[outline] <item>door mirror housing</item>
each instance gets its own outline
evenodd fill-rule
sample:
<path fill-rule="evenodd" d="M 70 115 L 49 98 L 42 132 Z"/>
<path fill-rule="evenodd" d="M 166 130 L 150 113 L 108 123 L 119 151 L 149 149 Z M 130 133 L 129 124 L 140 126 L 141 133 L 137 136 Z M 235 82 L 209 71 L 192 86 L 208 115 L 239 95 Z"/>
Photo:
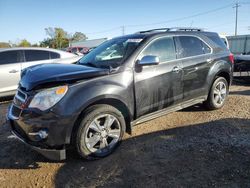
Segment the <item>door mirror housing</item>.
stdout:
<path fill-rule="evenodd" d="M 151 55 L 148 55 L 143 57 L 141 58 L 143 59 L 139 60 L 138 64 L 142 66 L 159 65 L 158 64 L 160 63 L 159 58 L 159 57 Z"/>

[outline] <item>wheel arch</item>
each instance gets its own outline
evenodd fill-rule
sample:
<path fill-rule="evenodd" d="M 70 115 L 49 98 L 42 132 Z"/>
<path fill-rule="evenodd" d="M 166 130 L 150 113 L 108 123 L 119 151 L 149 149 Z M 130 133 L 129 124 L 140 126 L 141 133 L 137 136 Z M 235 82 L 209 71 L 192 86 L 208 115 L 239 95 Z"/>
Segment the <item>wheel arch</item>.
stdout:
<path fill-rule="evenodd" d="M 73 141 L 74 135 L 76 132 L 83 116 L 87 109 L 94 105 L 103 104 L 109 105 L 114 107 L 120 111 L 124 117 L 126 124 L 126 132 L 130 134 L 131 134 L 131 122 L 133 119 L 133 115 L 129 109 L 129 107 L 121 100 L 116 98 L 108 97 L 110 98 L 102 97 L 98 97 L 97 99 L 90 101 L 87 105 L 83 107 L 77 118 L 71 131 L 71 142 Z"/>

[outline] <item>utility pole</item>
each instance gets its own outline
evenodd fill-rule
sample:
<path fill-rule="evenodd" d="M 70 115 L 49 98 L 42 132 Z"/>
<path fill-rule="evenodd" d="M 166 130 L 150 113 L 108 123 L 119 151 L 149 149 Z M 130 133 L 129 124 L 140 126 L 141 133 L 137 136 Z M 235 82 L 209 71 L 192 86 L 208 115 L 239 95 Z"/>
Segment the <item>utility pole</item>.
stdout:
<path fill-rule="evenodd" d="M 125 35 L 125 26 L 121 26 L 122 34 L 123 35 Z"/>
<path fill-rule="evenodd" d="M 240 7 L 239 2 L 238 4 L 238 0 L 235 4 L 235 5 L 236 6 L 232 7 L 236 9 L 235 16 L 235 37 L 237 34 L 238 20 L 238 7 Z"/>

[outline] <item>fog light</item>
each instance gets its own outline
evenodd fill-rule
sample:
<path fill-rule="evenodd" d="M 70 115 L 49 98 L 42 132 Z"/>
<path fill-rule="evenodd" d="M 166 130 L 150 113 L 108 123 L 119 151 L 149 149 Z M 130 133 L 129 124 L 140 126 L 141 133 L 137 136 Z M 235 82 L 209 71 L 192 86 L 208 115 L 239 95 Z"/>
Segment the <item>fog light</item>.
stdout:
<path fill-rule="evenodd" d="M 48 133 L 47 130 L 39 130 L 41 131 L 30 133 L 29 134 L 30 136 L 35 137 L 39 140 L 40 140 L 44 139 L 48 137 Z"/>

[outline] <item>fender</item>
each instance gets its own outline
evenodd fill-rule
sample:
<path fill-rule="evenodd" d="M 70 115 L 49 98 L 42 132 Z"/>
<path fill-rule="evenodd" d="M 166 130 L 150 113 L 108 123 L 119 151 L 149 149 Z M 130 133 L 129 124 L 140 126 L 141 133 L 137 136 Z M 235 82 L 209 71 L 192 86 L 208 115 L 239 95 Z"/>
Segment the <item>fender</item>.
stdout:
<path fill-rule="evenodd" d="M 231 61 L 230 63 L 229 59 L 225 58 L 221 59 L 221 57 L 218 61 L 218 59 L 213 60 L 213 64 L 210 69 L 207 78 L 207 85 L 210 86 L 205 88 L 207 88 L 207 92 L 206 93 L 208 94 L 212 84 L 216 76 L 221 74 L 228 75 L 228 79 L 227 77 L 225 78 L 229 81 L 229 85 L 231 83 L 232 79 L 232 71 L 233 67 Z"/>

